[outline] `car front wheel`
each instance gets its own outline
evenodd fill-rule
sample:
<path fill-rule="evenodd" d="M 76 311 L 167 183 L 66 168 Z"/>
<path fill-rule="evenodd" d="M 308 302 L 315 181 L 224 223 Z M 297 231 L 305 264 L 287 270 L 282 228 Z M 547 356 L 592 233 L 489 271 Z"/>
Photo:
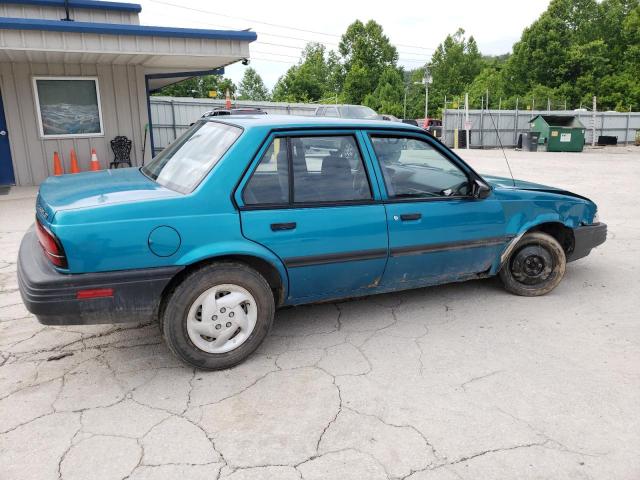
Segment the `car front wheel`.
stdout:
<path fill-rule="evenodd" d="M 549 235 L 542 232 L 532 232 L 523 236 L 508 257 L 500 270 L 499 275 L 506 290 L 517 295 L 526 296 L 541 296 L 553 290 L 560 282 L 565 274 L 566 262 L 566 254 L 556 239 Z"/>
<path fill-rule="evenodd" d="M 161 319 L 163 332 L 167 345 L 176 356 L 189 365 L 206 370 L 217 370 L 231 367 L 241 362 L 256 350 L 268 333 L 273 321 L 275 308 L 273 295 L 267 282 L 259 273 L 244 264 L 234 263 L 219 263 L 206 266 L 189 274 L 170 294 Z"/>

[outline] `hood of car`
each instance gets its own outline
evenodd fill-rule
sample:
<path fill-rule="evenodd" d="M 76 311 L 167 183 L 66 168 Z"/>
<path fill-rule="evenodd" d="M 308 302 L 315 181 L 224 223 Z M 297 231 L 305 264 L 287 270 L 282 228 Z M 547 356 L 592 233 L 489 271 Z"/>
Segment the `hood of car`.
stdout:
<path fill-rule="evenodd" d="M 49 177 L 45 182 L 41 184 L 36 207 L 39 214 L 46 220 L 50 221 L 57 211 L 103 206 L 118 203 L 175 197 L 182 195 L 156 183 L 142 174 L 138 168 L 124 168 Z"/>
<path fill-rule="evenodd" d="M 545 185 L 532 182 L 504 177 L 488 175 L 482 175 L 482 178 L 490 184 L 493 188 L 523 190 L 545 192 L 569 196 L 585 200 L 588 200 L 588 198 L 560 188 Z"/>

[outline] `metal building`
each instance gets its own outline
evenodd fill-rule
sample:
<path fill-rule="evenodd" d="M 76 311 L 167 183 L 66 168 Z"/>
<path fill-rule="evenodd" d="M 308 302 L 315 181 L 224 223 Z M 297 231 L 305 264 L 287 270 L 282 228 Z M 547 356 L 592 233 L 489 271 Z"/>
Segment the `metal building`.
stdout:
<path fill-rule="evenodd" d="M 134 166 L 152 158 L 153 142 L 152 128 L 147 128 L 149 121 L 149 92 L 185 78 L 212 73 L 223 73 L 224 66 L 249 57 L 249 43 L 256 39 L 255 32 L 172 28 L 140 25 L 138 17 L 141 7 L 137 4 L 90 0 L 0 0 L 0 184 L 37 185 L 53 172 L 52 159 L 54 150 L 62 155 L 64 167 L 68 168 L 70 148 L 76 149 L 81 169 L 88 168 L 91 149 L 95 148 L 103 166 L 113 158 L 109 141 L 120 134 L 133 141 L 131 157 Z"/>

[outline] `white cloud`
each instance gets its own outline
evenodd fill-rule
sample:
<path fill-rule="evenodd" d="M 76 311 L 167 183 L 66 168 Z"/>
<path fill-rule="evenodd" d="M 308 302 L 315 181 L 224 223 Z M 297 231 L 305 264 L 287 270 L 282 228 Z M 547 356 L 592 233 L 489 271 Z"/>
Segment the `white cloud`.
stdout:
<path fill-rule="evenodd" d="M 365 21 L 372 19 L 379 23 L 400 52 L 400 63 L 408 68 L 414 68 L 428 61 L 433 50 L 446 36 L 461 27 L 478 42 L 481 52 L 487 54 L 498 54 L 510 52 L 513 43 L 518 40 L 524 28 L 530 24 L 547 8 L 549 0 L 512 1 L 506 0 L 457 0 L 446 2 L 430 2 L 411 0 L 400 2 L 326 0 L 322 3 L 291 0 L 272 2 L 248 0 L 222 4 L 205 0 L 141 0 L 142 7 L 141 20 L 142 24 L 197 28 L 226 29 L 251 29 L 258 32 L 258 41 L 251 44 L 251 64 L 259 73 L 270 88 L 287 69 L 296 62 L 301 50 L 307 41 L 319 41 L 327 44 L 327 48 L 336 48 L 340 36 L 355 19 Z M 226 68 L 226 74 L 236 82 L 240 80 L 246 67 L 236 64 Z M 326 34 L 304 32 L 295 29 L 307 30 Z M 285 25 L 291 28 L 281 28 L 273 25 Z M 231 9 L 223 10 L 223 6 L 231 5 Z"/>

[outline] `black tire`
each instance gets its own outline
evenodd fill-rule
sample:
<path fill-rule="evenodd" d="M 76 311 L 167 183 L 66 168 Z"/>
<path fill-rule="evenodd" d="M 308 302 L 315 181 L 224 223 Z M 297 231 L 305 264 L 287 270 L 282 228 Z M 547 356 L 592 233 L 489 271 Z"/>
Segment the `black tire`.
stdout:
<path fill-rule="evenodd" d="M 179 359 L 193 367 L 205 370 L 217 370 L 229 368 L 243 361 L 255 351 L 267 335 L 273 323 L 275 308 L 274 298 L 268 283 L 258 272 L 241 263 L 223 262 L 208 265 L 189 274 L 174 290 L 170 292 L 160 318 L 161 328 L 165 341 L 169 348 Z M 224 353 L 209 353 L 197 347 L 191 340 L 187 332 L 187 316 L 192 305 L 202 293 L 210 288 L 221 284 L 235 284 L 249 291 L 254 298 L 257 305 L 257 320 L 254 328 L 247 340 L 232 351 Z"/>
<path fill-rule="evenodd" d="M 545 295 L 554 289 L 560 282 L 564 276 L 566 267 L 566 256 L 564 250 L 555 238 L 542 232 L 532 232 L 524 235 L 506 260 L 499 273 L 500 278 L 506 290 L 517 295 L 531 297 Z"/>

